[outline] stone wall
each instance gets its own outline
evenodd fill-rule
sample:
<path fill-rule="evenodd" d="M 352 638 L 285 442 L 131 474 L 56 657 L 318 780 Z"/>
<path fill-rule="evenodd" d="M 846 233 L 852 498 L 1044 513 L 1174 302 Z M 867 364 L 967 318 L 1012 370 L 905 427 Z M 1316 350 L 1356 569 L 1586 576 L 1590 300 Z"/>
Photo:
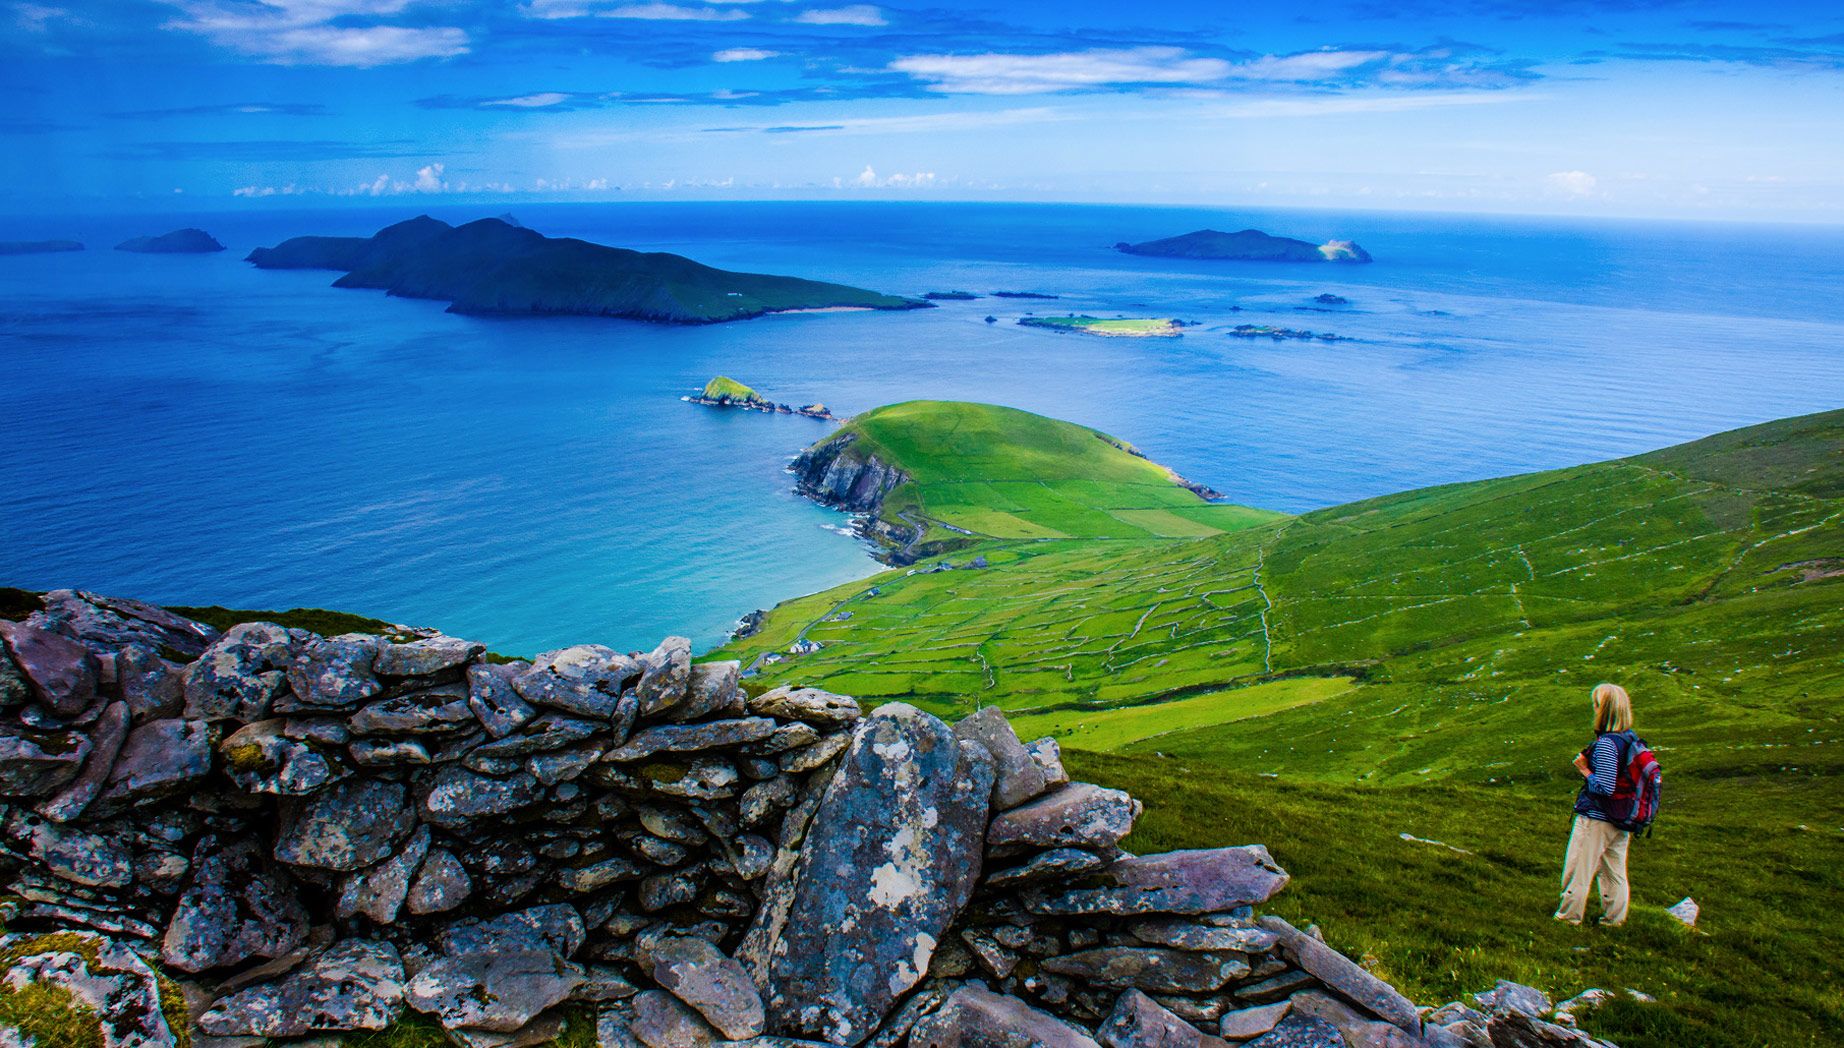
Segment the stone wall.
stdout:
<path fill-rule="evenodd" d="M 1288 878 L 1259 845 L 1134 857 L 1119 848 L 1141 808 L 1127 793 L 1068 780 L 1052 739 L 1023 744 L 995 708 L 950 725 L 901 703 L 864 715 L 852 699 L 801 688 L 745 694 L 734 662 L 693 665 L 682 637 L 640 654 L 583 644 L 514 663 L 489 660 L 482 645 L 424 631 L 327 637 L 260 622 L 217 631 L 140 602 L 58 590 L 26 622 L 0 622 L 0 850 L 10 883 L 0 996 L 46 987 L 97 1013 L 105 1048 L 230 1047 L 385 1027 L 415 1011 L 468 1048 L 512 1048 L 556 1038 L 570 1021 L 592 1023 L 603 1048 L 752 1044 L 1074 1046 L 1570 1044 L 1498 1038 L 1522 1020 L 1451 1007 L 1437 1026 L 1400 994 L 1309 934 L 1255 912 Z M 26 1044 L 33 1031 L 0 1024 L 0 1042 Z"/>

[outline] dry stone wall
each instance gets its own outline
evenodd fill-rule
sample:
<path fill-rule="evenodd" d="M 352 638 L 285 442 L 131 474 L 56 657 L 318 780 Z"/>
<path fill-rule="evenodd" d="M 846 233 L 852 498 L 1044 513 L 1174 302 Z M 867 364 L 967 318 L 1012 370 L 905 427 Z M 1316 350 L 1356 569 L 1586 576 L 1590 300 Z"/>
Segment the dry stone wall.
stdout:
<path fill-rule="evenodd" d="M 482 645 L 424 631 L 327 637 L 263 622 L 219 632 L 144 603 L 58 590 L 25 622 L 0 621 L 0 853 L 8 879 L 0 997 L 37 989 L 95 1013 L 104 1048 L 225 1048 L 383 1028 L 419 1012 L 465 1048 L 513 1048 L 557 1038 L 568 1022 L 592 1023 L 602 1048 L 684 1048 L 714 1044 L 896 1046 L 1377 1046 L 1589 1043 L 1562 1027 L 1469 1010 L 1432 1024 L 1403 996 L 1311 935 L 1256 912 L 1288 879 L 1259 845 L 1136 857 L 1120 849 L 1141 808 L 1127 793 L 1068 780 L 1053 740 L 1022 743 L 995 708 L 950 725 L 902 703 L 864 714 L 852 699 L 803 688 L 746 694 L 735 663 L 693 664 L 683 637 L 636 654 L 586 644 L 511 663 L 489 660 Z M 7 1048 L 33 1041 L 25 1020 L 0 1030 Z"/>

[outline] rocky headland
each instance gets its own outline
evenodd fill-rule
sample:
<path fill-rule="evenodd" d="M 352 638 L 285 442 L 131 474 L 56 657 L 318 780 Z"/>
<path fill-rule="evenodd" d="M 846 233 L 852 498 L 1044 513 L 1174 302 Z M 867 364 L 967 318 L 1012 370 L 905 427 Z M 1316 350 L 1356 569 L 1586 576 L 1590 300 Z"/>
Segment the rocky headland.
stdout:
<path fill-rule="evenodd" d="M 185 228 L 156 236 L 144 236 L 128 239 L 116 245 L 114 250 L 141 253 L 210 253 L 224 251 L 225 247 L 207 232 L 197 228 Z"/>
<path fill-rule="evenodd" d="M 1373 260 L 1370 254 L 1353 241 L 1334 239 L 1318 245 L 1292 238 L 1276 236 L 1252 228 L 1230 233 L 1206 229 L 1171 237 L 1139 243 L 1122 242 L 1115 245 L 1117 250 L 1132 255 L 1187 259 L 1244 261 L 1369 263 Z"/>
<path fill-rule="evenodd" d="M 708 406 L 762 411 L 770 413 L 790 414 L 835 422 L 835 417 L 823 403 L 815 403 L 797 407 L 769 400 L 747 385 L 725 376 L 715 376 L 699 393 L 681 398 L 688 402 Z"/>
<path fill-rule="evenodd" d="M 1588 1045 L 1536 991 L 1503 983 L 1476 1002 L 1427 1013 L 1313 933 L 1258 911 L 1289 879 L 1259 844 L 1136 856 L 1121 847 L 1142 809 L 1127 793 L 1069 780 L 1054 740 L 1021 741 L 994 707 L 952 725 L 900 702 L 865 713 L 853 699 L 810 689 L 742 690 L 736 662 L 694 664 L 681 637 L 636 654 L 585 644 L 511 662 L 487 656 L 483 645 L 424 630 L 328 637 L 258 621 L 219 631 L 148 604 L 61 590 L 25 621 L 0 621 L 0 789 L 9 893 L 0 960 L 10 1044 L 53 1030 L 103 1048 L 228 1048 L 382 1030 L 418 1015 L 463 1048 L 514 1048 L 558 1039 L 610 1048 L 857 1046 L 1107 1048 Z"/>
<path fill-rule="evenodd" d="M 47 240 L 43 241 L 0 241 L 0 255 L 14 255 L 81 251 L 85 249 L 82 243 L 69 240 Z"/>
<path fill-rule="evenodd" d="M 773 313 L 851 310 L 903 310 L 928 307 L 933 304 L 842 285 L 790 277 L 732 272 L 713 268 L 674 254 L 637 252 L 569 238 L 552 238 L 500 219 L 483 219 L 456 227 L 425 215 L 388 227 L 371 237 L 299 237 L 251 252 L 247 259 L 260 268 L 344 270 L 335 287 L 381 289 L 394 296 L 449 301 L 449 312 L 478 315 L 590 315 L 669 323 L 701 324 L 753 318 Z"/>

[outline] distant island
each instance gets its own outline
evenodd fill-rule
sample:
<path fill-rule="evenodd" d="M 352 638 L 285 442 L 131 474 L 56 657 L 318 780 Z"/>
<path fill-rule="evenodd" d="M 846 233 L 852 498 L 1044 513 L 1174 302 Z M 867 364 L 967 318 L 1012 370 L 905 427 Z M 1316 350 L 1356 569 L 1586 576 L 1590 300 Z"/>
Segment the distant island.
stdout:
<path fill-rule="evenodd" d="M 1314 297 L 1313 302 L 1325 306 L 1341 306 L 1351 304 L 1349 299 L 1333 293 L 1322 293 Z"/>
<path fill-rule="evenodd" d="M 225 250 L 224 245 L 200 228 L 184 228 L 157 236 L 144 236 L 131 238 L 116 245 L 114 250 L 141 253 L 211 253 Z"/>
<path fill-rule="evenodd" d="M 959 290 L 942 292 L 938 291 L 927 292 L 923 296 L 924 300 L 935 301 L 970 301 L 982 297 L 976 294 Z"/>
<path fill-rule="evenodd" d="M 790 277 L 723 271 L 674 254 L 637 252 L 569 238 L 551 238 L 500 219 L 483 219 L 456 227 L 425 215 L 385 228 L 370 238 L 299 236 L 271 248 L 257 248 L 246 259 L 263 269 L 325 269 L 346 271 L 334 287 L 380 289 L 395 296 L 449 301 L 449 312 L 472 315 L 590 315 L 668 323 L 701 324 L 745 319 L 774 313 L 925 308 L 932 304 L 853 287 Z"/>
<path fill-rule="evenodd" d="M 64 240 L 48 240 L 46 241 L 0 241 L 0 255 L 15 255 L 80 251 L 84 250 L 84 245 L 76 241 Z"/>
<path fill-rule="evenodd" d="M 1335 239 L 1319 245 L 1292 238 L 1274 236 L 1255 229 L 1247 229 L 1232 233 L 1205 229 L 1181 235 L 1135 244 L 1123 242 L 1114 245 L 1122 253 L 1155 257 L 1214 260 L 1369 263 L 1373 260 L 1371 255 L 1353 241 Z"/>
<path fill-rule="evenodd" d="M 750 386 L 722 375 L 711 379 L 697 395 L 681 398 L 689 402 L 716 407 L 731 407 L 775 413 L 790 414 L 825 420 L 836 420 L 825 405 L 817 402 L 803 407 L 794 407 L 784 403 L 776 403 L 764 397 Z"/>
<path fill-rule="evenodd" d="M 1328 342 L 1349 341 L 1348 337 L 1330 333 L 1317 333 L 1310 330 L 1296 329 L 1267 325 L 1239 324 L 1229 332 L 1232 337 L 1252 339 L 1259 338 L 1269 338 L 1275 341 L 1292 340 L 1314 340 Z"/>
<path fill-rule="evenodd" d="M 991 296 L 998 298 L 1007 299 L 1050 300 L 1058 299 L 1060 295 L 1023 291 L 994 291 Z"/>
<path fill-rule="evenodd" d="M 1022 326 L 1108 337 L 1178 337 L 1182 335 L 1183 322 L 1168 318 L 1124 318 L 1106 319 L 1083 315 L 1025 317 L 1016 322 Z"/>

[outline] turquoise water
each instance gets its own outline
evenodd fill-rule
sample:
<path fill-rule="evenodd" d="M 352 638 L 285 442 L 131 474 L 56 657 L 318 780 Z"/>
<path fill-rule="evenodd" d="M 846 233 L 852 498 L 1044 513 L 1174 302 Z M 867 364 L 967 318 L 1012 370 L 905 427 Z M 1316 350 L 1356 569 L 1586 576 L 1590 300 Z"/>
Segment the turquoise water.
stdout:
<path fill-rule="evenodd" d="M 257 271 L 239 260 L 251 248 L 302 233 L 368 233 L 417 209 L 0 221 L 0 239 L 76 236 L 93 249 L 79 254 L 0 258 L 0 583 L 33 587 L 75 585 L 172 603 L 333 607 L 442 628 L 521 654 L 586 639 L 635 648 L 675 631 L 712 646 L 742 613 L 876 570 L 835 516 L 791 495 L 786 460 L 830 428 L 814 420 L 697 408 L 676 399 L 721 371 L 784 401 L 824 401 L 843 414 L 917 396 L 995 401 L 1091 424 L 1138 444 L 1151 456 L 1248 504 L 1295 511 L 1411 487 L 1570 464 L 1643 450 L 1752 422 L 1844 405 L 1844 268 L 1824 238 L 1797 229 L 1645 223 L 1584 225 L 1509 219 L 1049 206 L 780 204 L 521 206 L 517 217 L 543 232 L 687 254 L 710 264 L 842 281 L 892 292 L 1028 289 L 1063 294 L 1057 303 L 983 299 L 915 313 L 783 316 L 697 329 L 586 319 L 485 319 L 448 316 L 441 305 L 329 288 L 334 273 Z M 1381 261 L 1366 267 L 1190 263 L 1120 256 L 1108 246 L 1208 226 L 1356 238 Z M 1018 328 L 1015 318 L 1030 310 L 1175 316 L 1200 323 L 1180 340 L 1105 340 Z M 198 223 L 232 249 L 214 256 L 140 256 L 100 249 L 126 236 Z M 1237 322 L 1305 327 L 1355 338 L 1341 344 L 1244 342 L 1223 333 Z M 1327 290 L 1352 300 L 1332 313 L 1301 310 Z M 430 209 L 462 221 L 486 211 Z"/>

